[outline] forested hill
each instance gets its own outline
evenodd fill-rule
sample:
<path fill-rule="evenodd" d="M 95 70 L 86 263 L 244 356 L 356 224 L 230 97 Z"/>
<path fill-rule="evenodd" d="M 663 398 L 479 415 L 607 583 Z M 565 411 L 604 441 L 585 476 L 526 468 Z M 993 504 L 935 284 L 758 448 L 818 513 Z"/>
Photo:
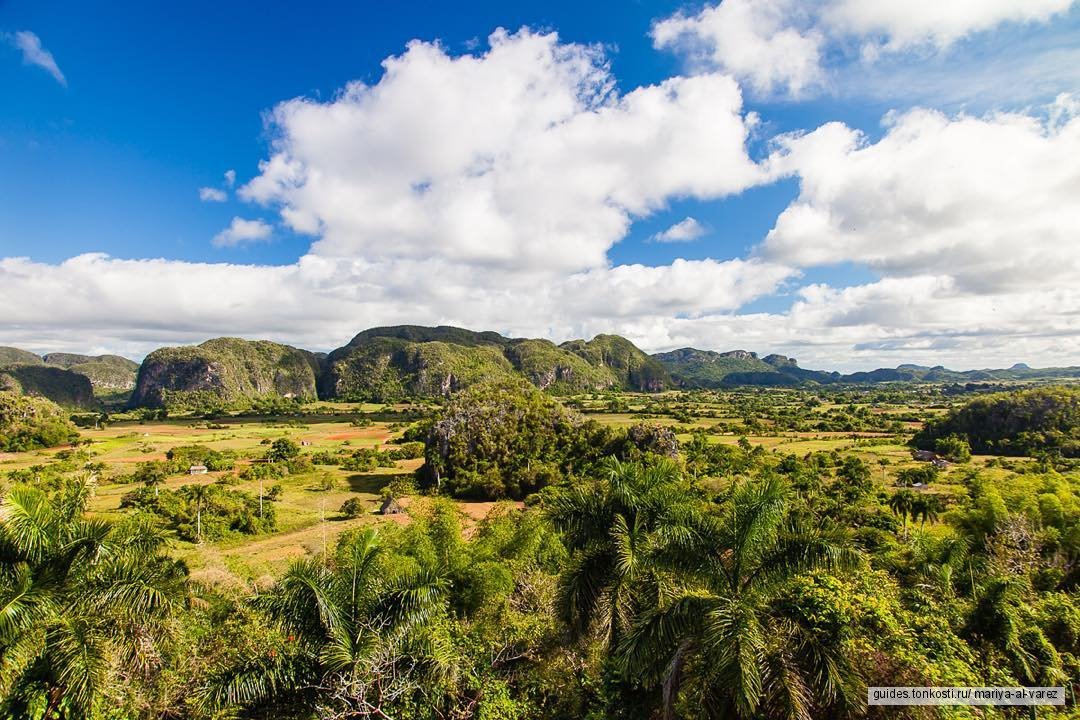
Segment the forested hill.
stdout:
<path fill-rule="evenodd" d="M 97 401 L 95 396 L 119 393 L 125 396 L 134 387 L 138 363 L 116 355 L 89 356 L 66 353 L 50 353 L 43 356 L 14 347 L 0 347 L 0 389 L 24 395 L 45 397 L 66 407 L 93 408 Z"/>
<path fill-rule="evenodd" d="M 690 348 L 674 350 L 652 356 L 665 367 L 677 385 L 684 388 L 711 388 L 745 386 L 802 386 L 809 383 L 830 384 L 870 384 L 896 382 L 955 383 L 1030 380 L 1054 378 L 1080 378 L 1080 367 L 1048 368 L 1032 368 L 1020 363 L 1006 369 L 987 369 L 956 371 L 939 366 L 930 367 L 904 363 L 895 368 L 884 368 L 847 374 L 801 368 L 795 359 L 774 354 L 760 358 L 757 353 L 743 350 L 720 352 Z"/>
<path fill-rule="evenodd" d="M 389 400 L 404 397 L 436 397 L 473 385 L 479 380 L 521 376 L 537 387 L 557 393 L 608 390 L 660 391 L 673 386 L 664 367 L 623 337 L 602 334 L 589 341 L 575 340 L 556 345 L 548 340 L 509 338 L 494 332 L 478 332 L 452 327 L 395 326 L 367 330 L 357 335 L 349 344 L 329 354 L 319 393 L 328 398 Z"/>

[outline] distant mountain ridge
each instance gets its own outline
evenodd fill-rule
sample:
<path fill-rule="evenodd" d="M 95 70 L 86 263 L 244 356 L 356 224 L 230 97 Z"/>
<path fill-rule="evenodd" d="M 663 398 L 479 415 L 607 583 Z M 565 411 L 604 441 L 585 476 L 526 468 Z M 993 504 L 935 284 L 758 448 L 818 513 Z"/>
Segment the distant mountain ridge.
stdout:
<path fill-rule="evenodd" d="M 208 398 L 223 402 L 269 396 L 301 399 L 386 401 L 443 397 L 482 380 L 518 378 L 557 395 L 614 390 L 658 392 L 670 389 L 723 388 L 746 386 L 800 387 L 818 385 L 905 382 L 958 383 L 1080 377 L 1080 367 L 1038 369 L 1019 362 L 1009 368 L 960 371 L 910 364 L 846 374 L 801 368 L 795 358 L 742 350 L 721 352 L 687 347 L 649 355 L 622 336 L 608 334 L 556 344 L 546 339 L 512 338 L 493 331 L 476 331 L 450 326 L 402 325 L 370 328 L 357 334 L 350 342 L 326 355 L 269 341 L 219 337 L 197 345 L 161 348 L 148 354 L 141 365 L 115 355 L 92 356 L 53 352 L 42 356 L 16 348 L 0 347 L 0 389 L 45 397 L 67 407 L 97 408 L 101 394 L 124 397 L 131 390 L 129 406 L 161 407 L 188 397 L 196 407 Z"/>
<path fill-rule="evenodd" d="M 1080 367 L 1050 368 L 1032 368 L 1022 362 L 1006 369 L 987 369 L 956 371 L 939 366 L 932 367 L 909 364 L 845 374 L 837 372 L 810 370 L 799 367 L 795 359 L 773 354 L 760 359 L 755 352 L 740 350 L 720 352 L 690 348 L 681 348 L 673 351 L 658 353 L 653 356 L 664 365 L 677 385 L 683 388 L 712 388 L 746 386 L 801 386 L 807 384 L 871 384 L 897 382 L 960 383 L 1066 377 L 1080 377 Z"/>

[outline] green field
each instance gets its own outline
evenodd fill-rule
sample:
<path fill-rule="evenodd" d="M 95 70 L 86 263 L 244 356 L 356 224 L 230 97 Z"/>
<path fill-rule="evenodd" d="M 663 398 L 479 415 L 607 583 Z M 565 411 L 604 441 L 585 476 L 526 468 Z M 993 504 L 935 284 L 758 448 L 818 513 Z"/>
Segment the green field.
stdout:
<path fill-rule="evenodd" d="M 114 519 L 129 511 L 120 508 L 122 496 L 138 486 L 119 481 L 140 463 L 164 459 L 171 448 L 196 444 L 237 455 L 237 468 L 194 476 L 184 473 L 171 474 L 162 487 L 175 489 L 192 484 L 210 484 L 236 474 L 264 454 L 270 441 L 286 437 L 300 443 L 303 453 L 352 451 L 361 448 L 388 448 L 405 430 L 409 411 L 419 412 L 419 406 L 321 402 L 307 406 L 310 414 L 285 418 L 218 418 L 211 422 L 189 418 L 142 422 L 126 421 L 80 432 L 92 462 L 102 464 L 90 508 L 95 515 Z M 314 471 L 276 480 L 284 490 L 275 503 L 278 524 L 275 532 L 255 535 L 234 534 L 221 540 L 196 544 L 174 539 L 173 552 L 188 563 L 195 578 L 231 586 L 279 573 L 291 559 L 322 553 L 345 530 L 376 522 L 408 522 L 408 516 L 381 517 L 377 512 L 382 488 L 393 478 L 412 474 L 423 461 L 399 460 L 394 467 L 358 473 L 331 466 L 316 466 Z M 798 455 L 833 451 L 860 457 L 873 467 L 884 487 L 893 488 L 898 470 L 919 465 L 911 457 L 907 434 L 866 431 L 861 432 L 772 430 L 761 434 L 739 432 L 746 417 L 743 394 L 710 393 L 706 395 L 670 392 L 657 395 L 626 394 L 572 397 L 570 404 L 579 406 L 590 418 L 606 425 L 623 428 L 643 422 L 672 426 L 681 442 L 689 441 L 695 431 L 706 431 L 709 443 L 736 445 L 742 437 L 772 453 Z M 0 473 L 51 463 L 60 449 L 0 454 Z M 772 393 L 758 415 L 765 424 L 774 411 L 800 407 L 806 395 L 783 390 Z M 883 416 L 942 412 L 911 404 L 873 409 Z M 343 503 L 353 497 L 363 501 L 370 512 L 359 518 L 345 518 L 338 512 Z M 457 501 L 469 522 L 481 518 L 494 503 Z M 957 488 L 950 480 L 952 469 L 925 493 L 956 494 Z M 266 491 L 258 480 L 234 480 L 232 487 L 258 495 Z M 809 417 L 825 417 L 831 410 L 851 404 L 823 403 L 810 410 Z M 355 427 L 355 417 L 373 418 L 369 427 Z M 603 411 L 612 402 L 626 406 L 626 412 Z M 980 466 L 992 458 L 984 456 L 974 460 Z M 322 489 L 327 477 L 333 489 Z M 871 408 L 871 402 L 853 406 Z"/>

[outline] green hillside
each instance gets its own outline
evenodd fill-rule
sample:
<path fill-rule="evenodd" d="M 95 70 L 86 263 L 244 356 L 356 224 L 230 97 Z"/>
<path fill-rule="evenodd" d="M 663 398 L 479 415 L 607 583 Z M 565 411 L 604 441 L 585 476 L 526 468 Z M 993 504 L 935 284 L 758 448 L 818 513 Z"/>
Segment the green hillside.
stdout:
<path fill-rule="evenodd" d="M 0 390 L 18 394 L 42 397 L 65 407 L 85 409 L 96 407 L 96 403 L 92 384 L 86 376 L 72 371 L 38 364 L 39 365 L 15 365 L 0 369 Z"/>
<path fill-rule="evenodd" d="M 500 346 L 473 343 L 457 344 L 440 340 L 414 341 L 391 336 L 385 337 L 367 335 L 330 354 L 320 388 L 322 397 L 355 400 L 391 401 L 408 397 L 433 397 L 442 396 L 485 379 L 512 377 L 514 368 L 504 355 Z"/>
<path fill-rule="evenodd" d="M 1080 389 L 1061 387 L 1048 387 L 1017 392 L 996 394 L 975 399 L 944 417 L 930 422 L 914 439 L 915 445 L 933 451 L 941 440 L 955 436 L 967 441 L 973 452 L 980 454 L 1025 455 L 1041 451 L 1068 457 L 1080 457 Z"/>
<path fill-rule="evenodd" d="M 503 351 L 517 371 L 536 387 L 558 394 L 564 394 L 620 387 L 619 377 L 611 368 L 594 365 L 581 356 L 546 340 L 523 339 L 514 341 Z"/>
<path fill-rule="evenodd" d="M 46 365 L 60 367 L 86 376 L 90 380 L 97 394 L 120 391 L 129 391 L 134 388 L 139 367 L 138 363 L 123 357 L 115 355 L 92 356 L 69 353 L 49 353 L 42 356 Z"/>
<path fill-rule="evenodd" d="M 42 364 L 42 358 L 35 354 L 18 348 L 4 346 L 0 346 L 0 367 L 4 367 L 12 365 Z"/>
<path fill-rule="evenodd" d="M 642 351 L 622 336 L 601 334 L 590 341 L 574 340 L 562 343 L 559 347 L 574 353 L 585 359 L 591 366 L 608 368 L 615 374 L 621 389 L 645 392 L 658 392 L 671 386 L 671 378 L 668 372 L 660 362 Z"/>
<path fill-rule="evenodd" d="M 349 344 L 328 355 L 326 372 L 320 384 L 320 396 L 330 398 L 383 401 L 408 397 L 436 397 L 443 396 L 481 381 L 520 376 L 539 388 L 559 394 L 603 390 L 611 388 L 646 391 L 665 389 L 670 381 L 661 365 L 625 339 L 617 336 L 599 336 L 591 341 L 572 341 L 559 346 L 546 340 L 512 339 L 493 332 L 478 332 L 452 327 L 396 326 L 370 329 L 358 334 Z"/>
<path fill-rule="evenodd" d="M 195 346 L 161 348 L 147 356 L 140 368 L 131 401 L 132 406 L 180 406 L 189 400 L 210 397 L 226 402 L 267 395 L 312 399 L 316 398 L 316 383 L 320 370 L 320 362 L 312 353 L 269 341 L 251 341 L 235 338 L 217 338 Z"/>
<path fill-rule="evenodd" d="M 758 358 L 756 353 L 740 350 L 725 352 L 719 352 L 686 348 L 657 354 L 652 356 L 666 367 L 678 385 L 685 387 L 698 387 L 709 388 L 723 385 L 727 377 L 733 374 L 760 373 L 778 374 L 778 369 Z"/>

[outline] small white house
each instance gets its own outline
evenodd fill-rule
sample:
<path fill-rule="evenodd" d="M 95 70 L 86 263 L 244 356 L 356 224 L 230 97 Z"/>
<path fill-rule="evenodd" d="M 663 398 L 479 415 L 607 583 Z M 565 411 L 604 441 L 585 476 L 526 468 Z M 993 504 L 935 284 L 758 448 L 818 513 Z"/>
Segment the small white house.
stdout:
<path fill-rule="evenodd" d="M 208 468 L 204 465 L 192 465 L 189 469 L 189 475 L 203 475 L 208 472 Z"/>

